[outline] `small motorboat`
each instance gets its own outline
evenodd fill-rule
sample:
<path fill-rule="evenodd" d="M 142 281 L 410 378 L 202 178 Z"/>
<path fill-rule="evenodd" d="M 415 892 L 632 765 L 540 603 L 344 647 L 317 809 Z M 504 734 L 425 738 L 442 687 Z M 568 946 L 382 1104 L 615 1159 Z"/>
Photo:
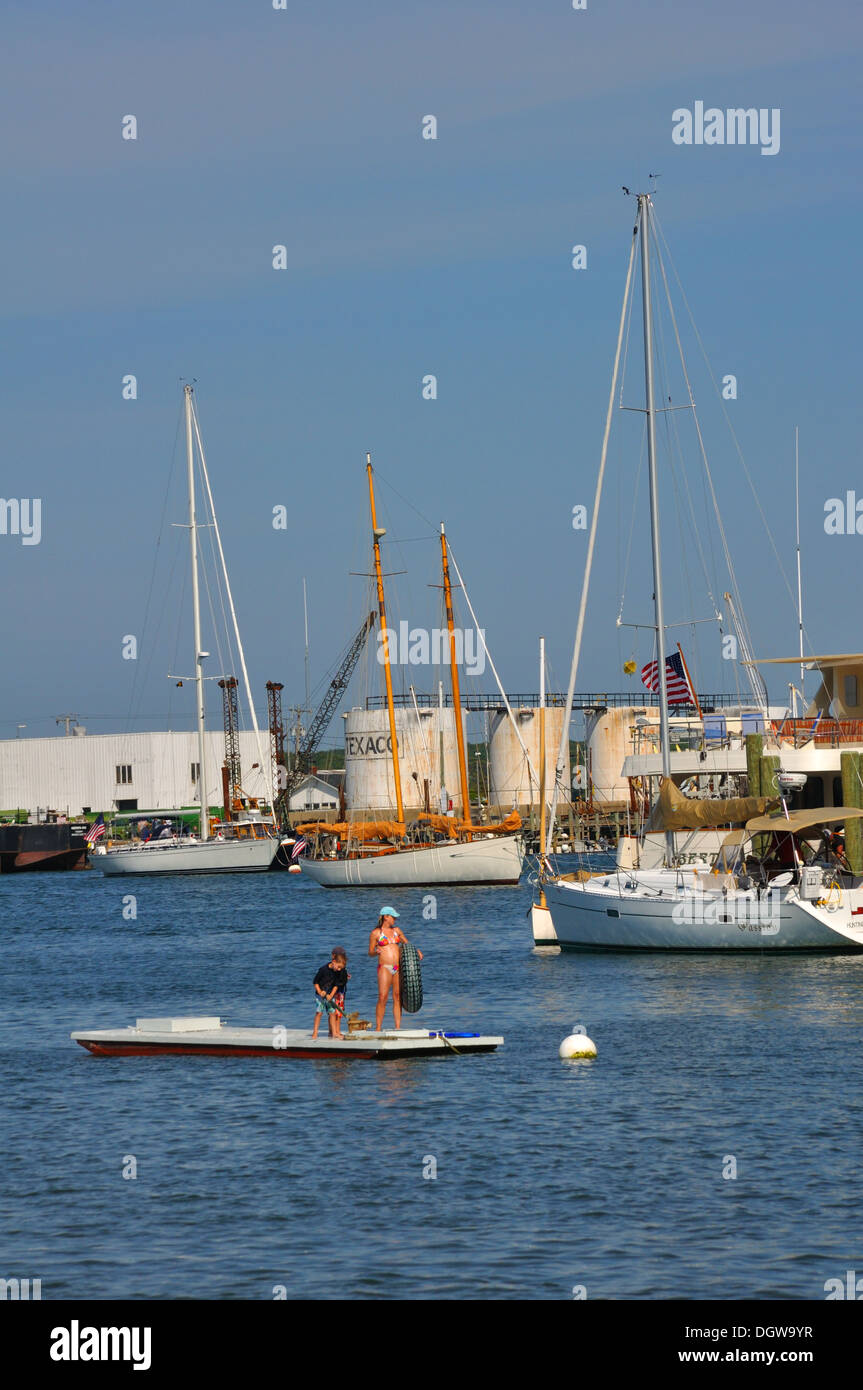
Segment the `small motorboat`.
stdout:
<path fill-rule="evenodd" d="M 138 1018 L 134 1027 L 103 1030 L 78 1030 L 70 1034 L 71 1038 L 96 1056 L 131 1056 L 176 1055 L 311 1058 L 321 1057 L 389 1059 L 411 1057 L 438 1057 L 491 1052 L 504 1043 L 503 1036 L 437 1029 L 357 1030 L 335 1039 L 327 1035 L 313 1038 L 310 1029 L 291 1029 L 281 1025 L 259 1028 L 229 1026 L 217 1016 Z"/>

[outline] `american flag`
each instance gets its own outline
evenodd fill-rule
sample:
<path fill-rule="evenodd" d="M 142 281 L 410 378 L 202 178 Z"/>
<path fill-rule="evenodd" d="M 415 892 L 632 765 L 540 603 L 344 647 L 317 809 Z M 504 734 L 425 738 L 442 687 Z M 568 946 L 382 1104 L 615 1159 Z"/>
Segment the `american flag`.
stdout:
<path fill-rule="evenodd" d="M 294 844 L 291 853 L 291 859 L 297 859 L 302 854 L 307 847 L 307 841 L 304 837 L 300 837 Z"/>
<path fill-rule="evenodd" d="M 94 843 L 105 834 L 105 826 L 104 817 L 101 812 L 85 836 L 85 841 L 90 844 Z"/>
<path fill-rule="evenodd" d="M 696 704 L 695 694 L 689 682 L 681 654 L 675 653 L 665 658 L 668 704 Z M 641 679 L 644 686 L 654 694 L 660 693 L 659 669 L 657 661 L 652 661 L 642 668 Z"/>

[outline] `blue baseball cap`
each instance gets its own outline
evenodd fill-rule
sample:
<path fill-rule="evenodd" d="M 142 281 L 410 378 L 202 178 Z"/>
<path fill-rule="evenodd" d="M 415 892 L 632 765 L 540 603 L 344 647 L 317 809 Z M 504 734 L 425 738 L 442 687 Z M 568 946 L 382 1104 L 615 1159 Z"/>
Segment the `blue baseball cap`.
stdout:
<path fill-rule="evenodd" d="M 389 916 L 395 919 L 399 917 L 399 913 L 395 909 L 390 906 L 383 906 L 380 910 L 380 916 Z"/>

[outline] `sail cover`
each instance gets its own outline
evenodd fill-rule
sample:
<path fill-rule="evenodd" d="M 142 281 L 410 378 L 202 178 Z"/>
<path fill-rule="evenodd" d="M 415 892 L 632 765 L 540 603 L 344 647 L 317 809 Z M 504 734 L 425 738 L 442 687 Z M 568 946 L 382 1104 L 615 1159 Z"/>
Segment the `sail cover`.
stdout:
<path fill-rule="evenodd" d="M 778 804 L 777 798 L 747 797 L 724 799 L 698 799 L 685 797 L 670 778 L 661 781 L 659 798 L 651 810 L 646 827 L 648 832 L 696 829 L 731 824 L 744 824 L 754 817 L 763 815 L 767 807 Z"/>
<path fill-rule="evenodd" d="M 364 841 L 379 839 L 400 839 L 404 837 L 406 829 L 405 824 L 397 821 L 358 821 L 356 822 L 314 822 L 301 824 L 296 827 L 297 833 L 332 835 L 345 839 L 349 838 Z"/>

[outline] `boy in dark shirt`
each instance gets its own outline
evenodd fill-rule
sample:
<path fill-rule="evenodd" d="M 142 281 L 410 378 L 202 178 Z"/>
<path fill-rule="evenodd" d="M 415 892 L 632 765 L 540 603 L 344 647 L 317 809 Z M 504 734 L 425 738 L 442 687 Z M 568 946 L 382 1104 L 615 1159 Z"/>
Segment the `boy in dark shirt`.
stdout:
<path fill-rule="evenodd" d="M 346 986 L 350 976 L 347 970 L 347 956 L 343 948 L 337 947 L 332 949 L 330 962 L 319 969 L 314 978 L 314 984 L 316 999 L 316 1010 L 312 1033 L 312 1038 L 317 1038 L 321 1015 L 326 1014 L 328 1018 L 329 1036 L 336 1038 L 342 1037 L 341 1028 L 341 1020 L 344 1014 Z"/>

